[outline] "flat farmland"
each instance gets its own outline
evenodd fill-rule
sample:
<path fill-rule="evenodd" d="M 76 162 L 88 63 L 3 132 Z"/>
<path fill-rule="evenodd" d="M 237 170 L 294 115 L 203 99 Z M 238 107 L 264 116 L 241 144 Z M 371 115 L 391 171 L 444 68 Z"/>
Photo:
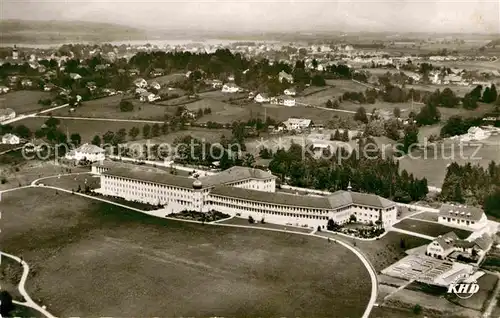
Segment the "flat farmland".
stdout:
<path fill-rule="evenodd" d="M 232 110 L 233 108 L 237 109 L 241 109 L 241 107 L 239 106 L 233 105 L 223 102 L 219 100 L 208 98 L 204 98 L 202 99 L 186 105 L 186 107 L 188 110 L 196 112 L 200 109 L 210 108 L 212 112 L 212 114 L 219 114 L 229 110 Z"/>
<path fill-rule="evenodd" d="M 269 317 L 274 316 L 341 317 L 361 317 L 370 296 L 370 279 L 367 271 L 353 253 L 338 244 L 328 244 L 325 240 L 307 236 L 267 231 L 185 223 L 152 217 L 74 195 L 57 193 L 53 190 L 39 187 L 4 193 L 2 203 L 2 225 L 1 240 L 6 252 L 23 257 L 34 270 L 27 281 L 27 291 L 56 316 L 160 316 L 164 317 L 183 316 Z"/>
<path fill-rule="evenodd" d="M 413 219 L 406 219 L 394 225 L 394 227 L 434 237 L 438 237 L 439 235 L 443 235 L 452 231 L 460 238 L 463 239 L 467 238 L 472 232 L 465 230 L 455 228 L 436 223 L 427 222 Z"/>
<path fill-rule="evenodd" d="M 442 66 L 451 68 L 455 68 L 464 69 L 468 71 L 488 72 L 496 70 L 500 72 L 500 63 L 498 60 L 496 61 L 441 61 L 435 62 L 437 61 L 432 61 L 432 64 L 438 66 Z"/>
<path fill-rule="evenodd" d="M 399 165 L 401 170 L 405 169 L 410 173 L 419 178 L 426 177 L 429 185 L 439 187 L 443 184 L 444 179 L 446 175 L 446 167 L 453 162 L 457 162 L 460 166 L 470 162 L 473 166 L 479 164 L 485 168 L 493 159 L 498 161 L 500 142 L 500 136 L 495 136 L 483 141 L 475 142 L 471 145 L 460 144 L 456 143 L 439 143 L 434 150 L 433 146 L 423 150 L 415 150 L 412 154 L 412 158 L 406 156 L 399 159 Z"/>
<path fill-rule="evenodd" d="M 54 161 L 47 161 L 29 160 L 15 166 L 11 164 L 4 164 L 0 165 L 0 176 L 6 178 L 6 183 L 0 185 L 0 191 L 28 185 L 33 181 L 41 177 L 72 172 L 81 172 L 86 170 L 74 167 L 70 168 L 60 165 L 55 164 Z"/>
<path fill-rule="evenodd" d="M 134 120 L 132 119 L 154 120 L 163 120 L 166 113 L 167 114 L 172 114 L 176 111 L 174 107 L 168 107 L 160 105 L 156 105 L 147 103 L 142 103 L 134 99 L 129 99 L 134 105 L 134 110 L 129 112 L 122 112 L 119 108 L 119 104 L 122 99 L 122 95 L 116 95 L 85 102 L 80 106 L 76 108 L 72 112 L 68 109 L 61 109 L 51 112 L 53 116 L 87 117 L 96 118 L 123 119 Z"/>
<path fill-rule="evenodd" d="M 63 131 L 68 130 L 69 134 L 75 133 L 79 133 L 82 139 L 82 143 L 90 142 L 95 135 L 99 135 L 100 137 L 108 131 L 112 131 L 116 133 L 119 130 L 123 128 L 127 130 L 127 133 L 134 126 L 141 129 L 146 123 L 128 122 L 121 122 L 109 120 L 110 121 L 76 119 L 60 119 L 60 124 L 59 128 Z M 20 121 L 17 123 L 25 125 L 33 131 L 37 130 L 43 125 L 47 118 L 36 117 L 38 118 L 27 118 Z"/>
<path fill-rule="evenodd" d="M 149 139 L 151 143 L 165 143 L 172 144 L 178 139 L 183 137 L 188 136 L 211 143 L 215 143 L 220 142 L 222 135 L 229 139 L 231 136 L 231 131 L 227 129 L 209 129 L 193 127 L 186 130 L 177 131 L 169 133 L 169 134 Z M 134 143 L 147 142 L 144 140 L 137 140 L 139 141 L 134 141 Z"/>
<path fill-rule="evenodd" d="M 234 105 L 211 99 L 204 99 L 188 105 L 185 107 L 191 110 L 196 110 L 202 108 L 207 108 L 207 107 L 212 109 L 212 113 L 204 116 L 198 119 L 198 123 L 206 123 L 210 121 L 219 123 L 223 124 L 230 123 L 237 121 L 245 121 L 251 118 L 250 112 L 246 105 L 244 106 Z"/>
<path fill-rule="evenodd" d="M 311 119 L 315 123 L 325 124 L 336 116 L 340 116 L 351 115 L 324 109 L 320 109 L 312 107 L 298 106 L 291 107 L 276 105 L 262 105 L 254 103 L 243 106 L 250 111 L 251 115 L 255 118 L 259 118 L 264 119 L 266 116 L 274 119 L 280 122 L 284 121 L 291 117 L 304 118 Z"/>
<path fill-rule="evenodd" d="M 187 79 L 186 78 L 185 74 L 177 73 L 173 74 L 170 74 L 158 77 L 153 78 L 148 80 L 148 82 L 156 81 L 157 82 L 162 86 L 167 86 L 173 83 L 181 81 L 185 79 Z"/>
<path fill-rule="evenodd" d="M 38 104 L 39 99 L 44 99 L 49 98 L 53 95 L 49 92 L 36 91 L 26 90 L 19 91 L 10 92 L 1 96 L 0 101 L 0 108 L 11 108 L 17 113 L 15 114 L 32 113 L 42 109 L 46 108 L 45 106 Z"/>

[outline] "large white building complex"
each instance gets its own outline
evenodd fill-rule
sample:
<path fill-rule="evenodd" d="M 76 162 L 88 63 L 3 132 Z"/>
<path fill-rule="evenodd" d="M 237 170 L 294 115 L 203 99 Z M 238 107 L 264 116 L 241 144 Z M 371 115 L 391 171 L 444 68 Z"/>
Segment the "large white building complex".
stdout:
<path fill-rule="evenodd" d="M 139 166 L 121 164 L 117 166 L 108 162 L 93 165 L 92 171 L 100 175 L 101 188 L 94 191 L 105 195 L 119 197 L 127 200 L 163 206 L 170 213 L 176 213 L 185 210 L 193 210 L 201 212 L 216 210 L 233 216 L 237 215 L 245 218 L 252 216 L 257 222 L 264 218 L 266 222 L 288 225 L 326 228 L 329 218 L 340 224 L 347 223 L 352 215 L 356 216 L 357 221 L 367 223 L 376 223 L 380 220 L 385 229 L 395 223 L 397 214 L 396 203 L 376 195 L 346 191 L 338 191 L 327 196 L 298 195 L 276 192 L 276 177 L 270 173 L 262 170 L 243 167 L 233 167 L 214 175 L 201 177 L 197 179 L 175 175 L 165 171 Z"/>

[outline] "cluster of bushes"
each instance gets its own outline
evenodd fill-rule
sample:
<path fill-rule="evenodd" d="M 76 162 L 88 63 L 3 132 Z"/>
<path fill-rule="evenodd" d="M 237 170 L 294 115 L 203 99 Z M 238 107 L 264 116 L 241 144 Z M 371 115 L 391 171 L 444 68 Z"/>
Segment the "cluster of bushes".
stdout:
<path fill-rule="evenodd" d="M 230 217 L 230 215 L 218 211 L 212 210 L 206 213 L 202 212 L 195 211 L 189 210 L 185 210 L 178 213 L 168 215 L 169 217 L 173 217 L 175 218 L 191 220 L 203 222 L 211 222 L 223 219 Z"/>

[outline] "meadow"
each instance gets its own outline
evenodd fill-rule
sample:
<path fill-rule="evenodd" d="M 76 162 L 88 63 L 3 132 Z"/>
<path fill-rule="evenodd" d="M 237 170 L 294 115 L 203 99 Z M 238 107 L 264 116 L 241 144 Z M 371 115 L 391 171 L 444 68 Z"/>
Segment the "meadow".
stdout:
<path fill-rule="evenodd" d="M 414 219 L 405 219 L 394 225 L 394 227 L 434 237 L 439 237 L 437 236 L 443 235 L 452 231 L 461 239 L 466 239 L 472 232 L 465 230 L 451 227 L 436 223 L 427 222 Z"/>
<path fill-rule="evenodd" d="M 60 119 L 60 123 L 59 128 L 64 132 L 68 132 L 69 134 L 76 133 L 80 134 L 83 143 L 87 142 L 91 142 L 94 136 L 98 135 L 102 137 L 107 131 L 111 131 L 115 133 L 119 130 L 123 128 L 128 132 L 132 127 L 138 127 L 142 132 L 142 127 L 146 124 L 139 122 L 123 122 L 108 120 L 104 121 L 96 120 L 74 119 Z M 25 125 L 33 132 L 40 128 L 48 118 L 39 117 L 34 118 L 26 118 L 16 123 Z"/>
<path fill-rule="evenodd" d="M 51 113 L 55 116 L 86 117 L 99 118 L 137 120 L 163 120 L 166 115 L 171 115 L 175 113 L 176 107 L 170 107 L 140 102 L 135 99 L 129 99 L 134 105 L 133 111 L 123 112 L 119 109 L 119 104 L 123 97 L 121 94 L 89 101 L 83 102 L 81 106 L 77 107 L 72 111 L 68 108 L 59 109 Z"/>
<path fill-rule="evenodd" d="M 28 292 L 56 316 L 211 316 L 254 317 L 261 316 L 358 317 L 362 315 L 370 296 L 369 274 L 354 254 L 338 244 L 328 244 L 325 240 L 300 235 L 267 231 L 192 224 L 156 218 L 78 196 L 39 187 L 5 193 L 0 204 L 2 211 L 2 230 L 0 237 L 6 252 L 22 256 L 33 268 L 27 283 Z"/>
<path fill-rule="evenodd" d="M 43 109 L 47 107 L 37 103 L 41 99 L 46 99 L 51 97 L 53 95 L 49 92 L 36 91 L 28 90 L 22 90 L 20 91 L 13 91 L 3 95 L 0 98 L 0 108 L 9 108 L 13 109 L 16 113 L 16 115 L 27 113 L 32 113 Z"/>
<path fill-rule="evenodd" d="M 400 170 L 404 169 L 418 178 L 426 177 L 429 185 L 439 187 L 443 184 L 446 173 L 447 166 L 453 162 L 463 165 L 470 162 L 473 165 L 478 165 L 485 167 L 493 160 L 498 161 L 499 155 L 500 136 L 495 136 L 483 141 L 471 143 L 471 145 L 454 143 L 438 144 L 435 149 L 431 148 L 424 150 L 415 150 L 412 154 L 412 158 L 406 156 L 399 159 L 399 164 Z"/>

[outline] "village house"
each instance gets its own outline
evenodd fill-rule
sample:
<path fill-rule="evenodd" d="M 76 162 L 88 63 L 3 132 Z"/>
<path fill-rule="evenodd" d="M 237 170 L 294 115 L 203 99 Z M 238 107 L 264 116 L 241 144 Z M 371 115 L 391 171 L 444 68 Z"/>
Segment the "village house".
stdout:
<path fill-rule="evenodd" d="M 215 89 L 219 89 L 222 88 L 223 84 L 223 82 L 217 79 L 213 79 L 215 80 L 210 80 L 206 81 L 206 84 L 211 86 L 211 87 Z"/>
<path fill-rule="evenodd" d="M 91 92 L 95 90 L 97 87 L 95 82 L 88 82 L 86 85 L 86 86 Z"/>
<path fill-rule="evenodd" d="M 241 91 L 241 88 L 235 84 L 233 83 L 227 83 L 225 84 L 224 84 L 221 91 L 225 93 L 235 93 Z"/>
<path fill-rule="evenodd" d="M 15 111 L 9 108 L 1 108 L 0 111 L 0 122 L 6 121 L 7 120 L 12 119 L 16 117 L 16 115 Z"/>
<path fill-rule="evenodd" d="M 439 211 L 439 215 L 438 222 L 449 226 L 456 227 L 462 227 L 471 229 L 476 230 L 484 228 L 487 224 L 487 218 L 483 210 L 479 208 L 475 207 L 470 207 L 463 205 L 447 204 L 443 204 Z"/>
<path fill-rule="evenodd" d="M 164 74 L 164 73 L 163 69 L 157 68 L 156 68 L 152 71 L 151 71 L 150 75 L 156 77 L 165 75 Z"/>
<path fill-rule="evenodd" d="M 290 96 L 295 96 L 296 94 L 296 90 L 293 88 L 289 88 L 284 90 L 284 94 Z"/>
<path fill-rule="evenodd" d="M 70 74 L 70 78 L 74 80 L 78 80 L 82 78 L 82 76 L 80 74 L 76 73 L 70 73 L 69 76 Z"/>
<path fill-rule="evenodd" d="M 44 91 L 53 91 L 51 90 L 55 89 L 55 85 L 51 83 L 48 83 L 44 85 Z"/>
<path fill-rule="evenodd" d="M 31 87 L 33 84 L 32 80 L 28 79 L 22 79 L 21 81 L 21 85 L 26 88 L 27 87 Z"/>
<path fill-rule="evenodd" d="M 311 127 L 312 122 L 310 119 L 298 118 L 290 118 L 283 122 L 283 123 L 286 129 L 290 131 L 297 130 L 301 130 L 306 129 Z"/>
<path fill-rule="evenodd" d="M 10 89 L 9 87 L 5 86 L 0 86 L 0 93 L 5 94 L 3 93 L 8 93 Z"/>
<path fill-rule="evenodd" d="M 454 259 L 461 260 L 460 254 L 463 258 L 467 258 L 471 259 L 479 255 L 482 255 L 490 249 L 493 243 L 493 239 L 488 234 L 484 233 L 480 236 L 470 239 L 460 239 L 453 231 L 440 236 L 427 245 L 425 255 L 440 259 Z"/>
<path fill-rule="evenodd" d="M 139 70 L 135 68 L 131 68 L 133 69 L 129 69 L 128 74 L 132 76 L 138 75 L 139 74 Z"/>
<path fill-rule="evenodd" d="M 281 95 L 283 96 L 273 97 L 269 100 L 271 104 L 287 106 L 290 107 L 295 106 L 295 99 L 290 97 L 286 95 Z"/>
<path fill-rule="evenodd" d="M 269 96 L 267 94 L 263 93 L 259 93 L 254 97 L 254 101 L 258 103 L 268 103 L 270 100 Z"/>
<path fill-rule="evenodd" d="M 91 162 L 102 161 L 105 159 L 105 150 L 95 145 L 86 143 L 75 149 L 70 151 L 65 157 L 66 159 L 78 161 L 82 160 L 86 160 Z"/>
<path fill-rule="evenodd" d="M 148 86 L 146 85 L 148 85 L 146 80 L 142 78 L 138 78 L 133 82 L 135 86 L 139 88 L 144 88 Z"/>
<path fill-rule="evenodd" d="M 161 99 L 161 98 L 153 93 L 146 91 L 140 94 L 139 100 L 142 102 L 153 102 L 158 100 Z"/>
<path fill-rule="evenodd" d="M 280 82 L 283 82 L 283 80 L 287 80 L 288 83 L 293 83 L 293 76 L 289 74 L 284 71 L 280 71 L 278 75 L 278 78 Z"/>
<path fill-rule="evenodd" d="M 158 82 L 154 81 L 150 83 L 149 86 L 149 87 L 157 90 L 161 89 L 161 85 Z"/>
<path fill-rule="evenodd" d="M 4 134 L 6 135 L 2 136 L 2 144 L 5 144 L 16 145 L 20 143 L 20 139 L 18 136 L 8 133 L 10 134 Z"/>

